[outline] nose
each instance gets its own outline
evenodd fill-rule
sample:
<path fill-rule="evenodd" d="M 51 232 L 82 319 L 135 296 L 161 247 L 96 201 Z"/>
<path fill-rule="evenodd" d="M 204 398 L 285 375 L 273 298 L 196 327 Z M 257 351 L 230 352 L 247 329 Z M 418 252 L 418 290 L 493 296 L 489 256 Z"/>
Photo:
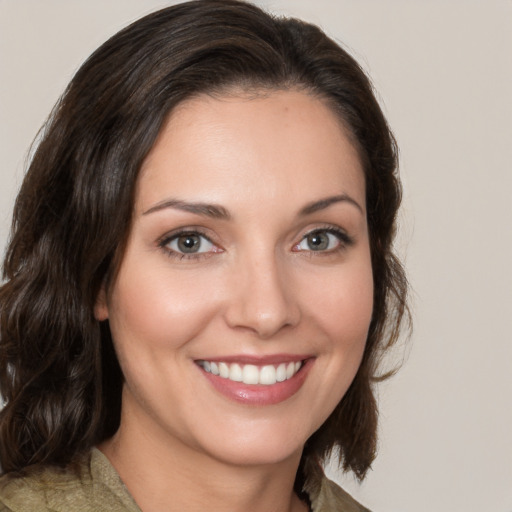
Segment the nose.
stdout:
<path fill-rule="evenodd" d="M 252 331 L 261 339 L 267 339 L 273 336 L 283 329 L 296 326 L 300 319 L 300 310 L 292 281 L 284 270 L 284 264 L 280 265 L 275 256 L 264 258 L 251 258 L 239 264 L 231 276 L 232 280 L 230 282 L 233 292 L 226 313 L 226 321 L 230 327 Z"/>

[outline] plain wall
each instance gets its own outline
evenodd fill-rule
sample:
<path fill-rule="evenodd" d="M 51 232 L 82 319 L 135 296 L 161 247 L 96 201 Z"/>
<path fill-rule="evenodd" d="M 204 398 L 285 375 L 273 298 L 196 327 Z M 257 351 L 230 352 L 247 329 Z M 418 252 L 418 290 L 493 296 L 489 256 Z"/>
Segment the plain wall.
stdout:
<path fill-rule="evenodd" d="M 407 266 L 413 290 L 414 331 L 405 364 L 398 376 L 380 386 L 381 418 L 380 453 L 368 478 L 360 487 L 350 477 L 332 473 L 351 493 L 376 512 L 512 512 L 512 271 L 512 0 L 451 1 L 361 0 L 264 0 L 256 2 L 276 12 L 301 17 L 318 24 L 346 46 L 371 74 L 384 109 L 401 147 L 401 169 L 405 190 L 399 245 Z M 39 127 L 81 62 L 109 36 L 139 16 L 171 3 L 153 0 L 0 0 L 0 251 L 5 248 L 15 194 L 21 182 L 27 150 Z"/>

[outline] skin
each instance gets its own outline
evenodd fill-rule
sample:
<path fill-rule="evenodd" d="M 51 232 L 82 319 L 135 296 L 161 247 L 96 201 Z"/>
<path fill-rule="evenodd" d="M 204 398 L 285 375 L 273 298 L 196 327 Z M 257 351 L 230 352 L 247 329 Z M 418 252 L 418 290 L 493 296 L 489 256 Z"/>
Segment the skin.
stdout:
<path fill-rule="evenodd" d="M 307 509 L 293 493 L 293 483 L 305 440 L 322 424 L 346 392 L 360 364 L 372 312 L 373 287 L 366 215 L 364 178 L 360 160 L 340 121 L 322 100 L 300 91 L 266 91 L 251 97 L 241 92 L 218 97 L 200 96 L 182 103 L 175 109 L 140 171 L 130 236 L 115 282 L 99 296 L 95 314 L 99 320 L 109 319 L 115 346 L 125 378 L 121 425 L 116 435 L 101 446 L 144 512 L 163 510 L 257 511 L 295 511 Z M 277 354 L 308 355 L 309 365 L 303 384 L 293 396 L 273 405 L 253 405 L 230 399 L 213 387 L 196 360 L 244 356 L 263 357 Z M 175 232 L 182 228 L 206 236 L 198 253 L 181 255 Z M 212 216 L 183 206 L 186 202 L 213 205 L 223 216 Z M 306 235 L 316 230 L 328 243 L 326 249 L 313 250 Z M 342 234 L 327 234 L 326 229 L 338 229 Z"/>

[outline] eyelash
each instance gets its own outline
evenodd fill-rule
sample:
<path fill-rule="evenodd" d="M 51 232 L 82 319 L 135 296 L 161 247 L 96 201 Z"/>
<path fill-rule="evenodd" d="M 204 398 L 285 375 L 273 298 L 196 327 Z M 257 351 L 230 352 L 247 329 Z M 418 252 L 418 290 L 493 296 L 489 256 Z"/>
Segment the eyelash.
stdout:
<path fill-rule="evenodd" d="M 167 256 L 180 260 L 186 259 L 191 260 L 206 258 L 214 254 L 224 252 L 203 232 L 197 228 L 186 228 L 164 236 L 158 242 L 158 247 L 162 249 Z M 354 244 L 355 240 L 343 230 L 337 227 L 329 226 L 322 226 L 313 229 L 305 233 L 297 244 L 291 249 L 295 252 L 305 253 L 309 256 L 325 256 L 342 251 Z M 218 250 L 193 253 L 183 253 L 170 248 L 168 245 L 186 235 L 191 236 L 197 236 L 205 240 Z M 310 250 L 300 249 L 299 245 L 303 243 L 307 237 L 318 233 L 322 234 L 326 233 L 334 236 L 338 239 L 339 243 L 336 247 L 325 250 Z"/>

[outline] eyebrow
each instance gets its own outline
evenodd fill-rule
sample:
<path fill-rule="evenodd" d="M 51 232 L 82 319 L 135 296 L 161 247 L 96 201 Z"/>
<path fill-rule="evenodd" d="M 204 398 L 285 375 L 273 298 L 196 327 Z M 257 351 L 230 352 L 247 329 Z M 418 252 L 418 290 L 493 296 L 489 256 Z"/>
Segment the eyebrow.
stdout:
<path fill-rule="evenodd" d="M 327 208 L 333 204 L 341 202 L 346 202 L 355 206 L 364 216 L 364 211 L 360 204 L 350 196 L 346 194 L 339 195 L 328 197 L 311 203 L 307 205 L 299 211 L 300 216 L 305 216 Z"/>
<path fill-rule="evenodd" d="M 227 220 L 231 218 L 229 212 L 223 207 L 218 205 L 196 202 L 188 202 L 175 199 L 167 199 L 157 204 L 145 211 L 142 215 L 146 215 L 169 208 L 172 208 L 184 211 L 203 216 L 219 219 Z"/>
<path fill-rule="evenodd" d="M 229 220 L 231 216 L 227 209 L 219 205 L 197 202 L 190 202 L 174 199 L 168 199 L 158 203 L 141 214 L 146 215 L 169 208 L 177 209 L 199 215 L 216 219 Z M 336 196 L 328 197 L 308 204 L 300 210 L 299 215 L 304 216 L 310 215 L 318 211 L 325 209 L 334 204 L 341 202 L 346 202 L 353 205 L 364 215 L 364 211 L 358 202 L 346 194 L 342 194 Z"/>

